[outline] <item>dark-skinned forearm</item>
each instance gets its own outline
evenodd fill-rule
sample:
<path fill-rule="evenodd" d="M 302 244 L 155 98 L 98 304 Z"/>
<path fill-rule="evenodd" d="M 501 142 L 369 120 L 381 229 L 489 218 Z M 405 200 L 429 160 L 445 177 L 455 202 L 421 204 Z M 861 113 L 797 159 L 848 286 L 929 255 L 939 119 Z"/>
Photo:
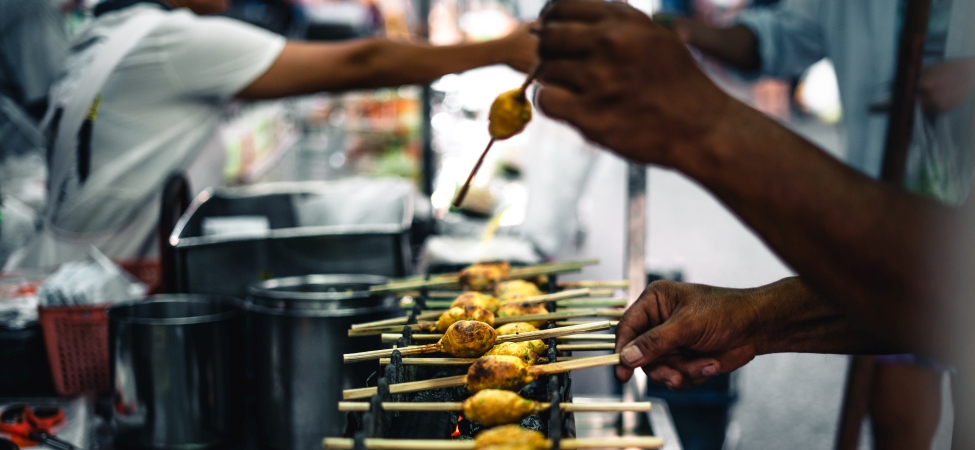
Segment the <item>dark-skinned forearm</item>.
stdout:
<path fill-rule="evenodd" d="M 875 354 L 900 353 L 904 350 L 885 343 L 858 327 L 831 302 L 827 301 L 806 286 L 799 277 L 784 279 L 772 284 L 751 290 L 762 319 L 757 330 L 758 335 L 757 354 L 764 354 L 788 352 L 835 354 Z"/>
<path fill-rule="evenodd" d="M 482 66 L 506 62 L 505 57 L 504 39 L 482 43 L 435 47 L 430 45 L 398 42 L 382 39 L 363 39 L 346 42 L 325 44 L 301 42 L 288 42 L 272 66 L 260 77 L 239 93 L 239 97 L 248 99 L 277 98 L 326 91 L 331 92 L 392 86 L 428 83 L 446 74 L 463 71 Z"/>
<path fill-rule="evenodd" d="M 682 19 L 682 25 L 686 27 L 688 39 L 687 43 L 708 55 L 724 63 L 743 71 L 758 71 L 761 67 L 761 59 L 758 48 L 758 39 L 751 30 L 744 26 L 740 25 L 728 28 L 719 28 L 710 26 L 694 19 Z"/>
<path fill-rule="evenodd" d="M 892 188 L 876 183 L 846 167 L 795 134 L 741 103 L 733 101 L 727 103 L 707 140 L 694 143 L 695 149 L 673 149 L 668 163 L 702 183 L 742 218 L 815 290 L 831 300 L 859 326 L 865 327 L 898 345 L 921 351 L 935 351 L 942 337 L 928 306 L 940 294 L 931 288 L 933 281 L 931 268 L 939 269 L 948 263 L 932 257 L 926 236 L 938 235 L 938 226 L 951 220 L 952 210 Z"/>

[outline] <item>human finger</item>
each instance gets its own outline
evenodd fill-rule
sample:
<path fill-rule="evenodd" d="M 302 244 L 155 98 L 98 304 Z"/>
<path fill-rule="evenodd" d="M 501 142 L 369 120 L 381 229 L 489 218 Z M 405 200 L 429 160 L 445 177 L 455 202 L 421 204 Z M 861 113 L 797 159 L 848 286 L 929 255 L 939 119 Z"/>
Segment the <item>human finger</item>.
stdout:
<path fill-rule="evenodd" d="M 643 366 L 663 356 L 676 351 L 688 344 L 685 340 L 687 330 L 680 322 L 668 321 L 643 333 L 635 338 L 620 351 L 621 363 L 632 368 Z"/>
<path fill-rule="evenodd" d="M 683 375 L 678 371 L 666 365 L 658 364 L 644 369 L 649 380 L 655 383 L 663 385 L 673 390 L 679 389 L 684 384 Z"/>
<path fill-rule="evenodd" d="M 549 85 L 555 85 L 561 87 L 574 93 L 582 93 L 590 83 L 586 80 L 589 78 L 586 71 L 586 63 L 567 60 L 543 60 L 546 62 L 539 68 L 537 77 L 542 82 Z"/>
<path fill-rule="evenodd" d="M 615 373 L 618 380 L 623 383 L 628 382 L 634 373 L 634 369 L 626 367 L 622 365 L 616 365 L 615 368 Z"/>
<path fill-rule="evenodd" d="M 559 0 L 551 2 L 542 12 L 540 16 L 540 21 L 544 23 L 558 21 L 596 22 L 610 15 L 614 12 L 614 4 L 600 0 Z"/>
<path fill-rule="evenodd" d="M 538 48 L 539 55 L 547 60 L 559 58 L 576 58 L 591 54 L 596 48 L 598 40 L 599 30 L 588 24 L 568 22 L 547 23 L 540 29 L 539 36 L 540 40 Z"/>
<path fill-rule="evenodd" d="M 541 87 L 536 91 L 535 100 L 535 104 L 542 112 L 551 117 L 562 121 L 572 122 L 582 116 L 584 109 L 578 95 L 565 88 L 558 85 L 546 85 L 543 79 L 542 83 Z M 541 64 L 544 67 L 546 63 Z"/>

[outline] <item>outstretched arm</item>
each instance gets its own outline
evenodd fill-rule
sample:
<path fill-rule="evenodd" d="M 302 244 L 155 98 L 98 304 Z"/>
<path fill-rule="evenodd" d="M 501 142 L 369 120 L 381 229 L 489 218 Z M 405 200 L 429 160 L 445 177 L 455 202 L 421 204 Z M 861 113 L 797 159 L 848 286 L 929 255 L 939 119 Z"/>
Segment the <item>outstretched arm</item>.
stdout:
<path fill-rule="evenodd" d="M 676 168 L 702 184 L 733 210 L 816 291 L 831 301 L 855 323 L 904 348 L 941 357 L 953 327 L 939 326 L 939 308 L 951 303 L 943 287 L 951 285 L 953 261 L 937 247 L 956 218 L 954 210 L 871 180 L 853 171 L 789 130 L 723 93 L 699 70 L 689 52 L 674 35 L 639 12 L 623 4 L 586 0 L 561 0 L 545 12 L 541 34 L 540 53 L 544 61 L 537 103 L 545 113 L 574 125 L 590 139 L 632 160 Z"/>
<path fill-rule="evenodd" d="M 626 311 L 617 329 L 616 350 L 621 353 L 622 365 L 616 367 L 617 377 L 628 380 L 636 367 L 643 367 L 651 380 L 674 389 L 699 384 L 711 376 L 736 370 L 758 355 L 786 352 L 858 354 L 876 354 L 893 352 L 897 349 L 878 340 L 854 325 L 832 304 L 813 292 L 798 278 L 789 278 L 766 286 L 750 289 L 732 289 L 673 282 L 656 282 L 648 286 L 636 303 Z"/>
<path fill-rule="evenodd" d="M 742 25 L 738 25 L 730 27 L 714 27 L 692 18 L 660 14 L 656 14 L 654 20 L 673 31 L 683 42 L 720 61 L 742 71 L 749 72 L 758 71 L 761 67 L 761 57 L 759 53 L 758 40 L 754 33 L 748 28 Z"/>
<path fill-rule="evenodd" d="M 430 82 L 446 74 L 494 64 L 506 64 L 524 72 L 529 71 L 536 60 L 536 37 L 529 33 L 526 24 L 507 37 L 488 42 L 447 46 L 438 46 L 390 41 L 385 39 L 367 39 L 336 43 L 288 42 L 277 59 L 266 72 L 239 93 L 237 97 L 249 99 L 275 98 L 324 91 L 338 91 L 424 83 Z"/>

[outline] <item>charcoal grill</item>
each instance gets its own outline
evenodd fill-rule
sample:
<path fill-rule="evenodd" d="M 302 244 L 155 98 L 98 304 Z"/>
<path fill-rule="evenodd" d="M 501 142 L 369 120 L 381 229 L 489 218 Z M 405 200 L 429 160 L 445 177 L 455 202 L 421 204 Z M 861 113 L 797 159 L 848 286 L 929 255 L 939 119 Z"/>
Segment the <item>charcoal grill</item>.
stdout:
<path fill-rule="evenodd" d="M 404 365 L 399 351 L 394 351 L 390 362 L 367 381 L 368 385 L 377 387 L 378 393 L 371 398 L 368 412 L 349 412 L 345 437 L 354 439 L 356 450 L 366 450 L 365 438 L 423 439 L 472 439 L 483 428 L 480 424 L 467 420 L 456 412 L 397 412 L 384 411 L 382 402 L 461 402 L 470 395 L 465 386 L 401 394 L 389 394 L 389 384 L 466 374 L 466 367 Z M 577 436 L 573 413 L 561 411 L 559 403 L 572 401 L 570 372 L 541 377 L 523 388 L 519 393 L 524 398 L 544 402 L 550 402 L 552 406 L 546 411 L 526 417 L 520 424 L 523 428 L 539 431 L 551 440 L 553 450 L 560 449 L 559 443 L 562 438 L 572 438 Z M 416 299 L 401 337 L 397 343 L 397 348 L 413 345 L 413 333 L 409 325 L 417 323 L 417 317 L 425 308 L 429 292 L 424 288 Z M 558 361 L 558 342 L 556 338 L 546 340 L 548 347 L 546 355 L 550 363 Z M 557 291 L 556 276 L 549 276 L 548 289 L 550 293 Z M 551 301 L 546 307 L 551 311 L 555 311 L 556 305 Z"/>

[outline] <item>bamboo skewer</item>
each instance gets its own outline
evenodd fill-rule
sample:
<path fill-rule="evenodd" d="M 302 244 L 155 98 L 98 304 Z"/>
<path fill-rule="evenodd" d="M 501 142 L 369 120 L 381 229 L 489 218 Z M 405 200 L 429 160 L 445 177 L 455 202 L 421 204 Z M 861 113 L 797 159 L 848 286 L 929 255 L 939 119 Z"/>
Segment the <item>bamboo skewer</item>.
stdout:
<path fill-rule="evenodd" d="M 414 450 L 418 449 L 437 450 L 477 450 L 476 441 L 468 440 L 399 439 L 365 438 L 365 448 L 372 450 Z M 663 447 L 664 441 L 657 437 L 643 437 L 633 436 L 631 437 L 599 438 L 576 438 L 559 440 L 560 448 L 568 450 L 610 448 L 629 448 L 658 449 Z M 354 440 L 347 438 L 324 438 L 323 443 L 323 449 L 350 450 L 354 448 Z"/>
<path fill-rule="evenodd" d="M 597 287 L 610 288 L 617 288 L 624 289 L 629 287 L 629 280 L 581 280 L 579 281 L 561 281 L 557 283 L 557 286 L 563 288 L 579 288 L 586 287 L 593 288 Z"/>
<path fill-rule="evenodd" d="M 558 345 L 557 350 L 562 351 L 611 351 L 615 350 L 615 343 L 589 343 L 585 344 L 564 344 Z"/>
<path fill-rule="evenodd" d="M 556 321 L 555 325 L 560 327 L 577 325 L 587 323 L 591 323 L 588 321 Z M 611 327 L 615 327 L 619 325 L 619 321 L 610 321 Z"/>
<path fill-rule="evenodd" d="M 610 341 L 615 342 L 615 335 L 611 334 L 577 334 L 573 335 L 559 336 L 556 339 L 561 342 L 566 342 L 570 341 L 574 342 L 585 341 Z M 435 341 L 442 338 L 444 334 L 418 334 L 413 336 L 413 341 Z M 403 335 L 396 333 L 385 333 L 380 336 L 383 343 L 395 343 Z"/>
<path fill-rule="evenodd" d="M 625 298 L 576 298 L 576 299 L 556 301 L 556 306 L 560 308 L 591 308 L 595 307 L 602 308 L 621 308 L 627 306 L 628 302 Z"/>
<path fill-rule="evenodd" d="M 389 326 L 398 325 L 405 325 L 408 321 L 408 317 L 400 317 L 350 325 L 352 330 Z M 447 310 L 435 310 L 433 311 L 427 311 L 417 315 L 417 320 L 425 320 L 437 318 Z"/>
<path fill-rule="evenodd" d="M 550 301 L 554 301 L 584 297 L 590 296 L 590 289 L 586 288 L 582 289 L 575 289 L 549 294 L 527 297 L 521 299 L 507 300 L 502 300 L 499 305 L 512 304 L 528 303 L 530 304 L 545 303 Z"/>
<path fill-rule="evenodd" d="M 496 344 L 507 342 L 518 342 L 539 339 L 545 339 L 572 334 L 608 329 L 609 321 L 603 321 L 569 327 L 560 327 L 537 331 L 498 336 L 494 339 Z M 392 356 L 394 350 L 399 350 L 402 356 L 442 352 L 442 345 L 438 342 L 422 345 L 405 347 L 397 349 L 387 349 L 345 354 L 343 358 L 345 363 L 353 363 L 377 359 Z"/>
<path fill-rule="evenodd" d="M 418 277 L 412 277 L 404 279 L 393 280 L 384 285 L 370 286 L 370 293 L 377 293 L 409 291 L 427 287 L 445 287 L 459 284 L 459 273 L 435 275 L 428 280 L 418 279 Z M 529 266 L 511 268 L 508 276 L 509 280 L 529 278 L 542 275 L 576 272 L 581 271 L 583 267 L 598 264 L 598 260 L 573 261 L 554 263 L 547 263 Z"/>
<path fill-rule="evenodd" d="M 410 357 L 406 357 L 401 359 L 404 365 L 428 365 L 451 366 L 468 366 L 474 363 L 478 358 L 454 358 L 420 357 L 416 358 Z M 568 361 L 587 358 L 591 356 L 559 356 L 557 361 Z M 391 364 L 391 358 L 379 358 L 380 365 L 386 365 Z M 539 364 L 549 363 L 547 359 L 543 357 L 538 360 Z"/>
<path fill-rule="evenodd" d="M 564 402 L 559 404 L 560 409 L 565 412 L 621 412 L 625 411 L 644 412 L 650 412 L 652 407 L 650 402 L 602 402 L 580 403 Z M 463 411 L 463 402 L 382 402 L 382 408 L 387 411 L 396 412 L 409 411 L 428 412 Z M 370 402 L 338 402 L 338 408 L 340 412 L 363 412 L 370 410 Z M 551 403 L 539 403 L 539 410 L 546 410 L 550 408 Z"/>
<path fill-rule="evenodd" d="M 528 369 L 529 374 L 535 378 L 545 375 L 555 374 L 575 370 L 619 364 L 619 354 L 575 359 L 568 361 L 552 363 L 538 366 L 533 366 Z M 389 384 L 390 394 L 403 393 L 462 386 L 467 385 L 467 375 L 456 376 L 411 382 Z M 378 392 L 376 386 L 367 388 L 349 389 L 343 391 L 343 400 L 351 400 L 368 398 Z"/>
<path fill-rule="evenodd" d="M 494 325 L 498 326 L 509 323 L 520 322 L 551 321 L 582 317 L 613 318 L 617 319 L 622 317 L 624 311 L 617 309 L 570 309 L 563 311 L 543 314 L 499 317 L 494 319 Z M 386 326 L 373 326 L 356 328 L 348 331 L 348 336 L 352 337 L 371 336 L 387 333 L 402 332 L 404 325 L 390 325 Z M 425 331 L 434 325 L 433 321 L 417 324 L 408 325 L 414 331 Z"/>

